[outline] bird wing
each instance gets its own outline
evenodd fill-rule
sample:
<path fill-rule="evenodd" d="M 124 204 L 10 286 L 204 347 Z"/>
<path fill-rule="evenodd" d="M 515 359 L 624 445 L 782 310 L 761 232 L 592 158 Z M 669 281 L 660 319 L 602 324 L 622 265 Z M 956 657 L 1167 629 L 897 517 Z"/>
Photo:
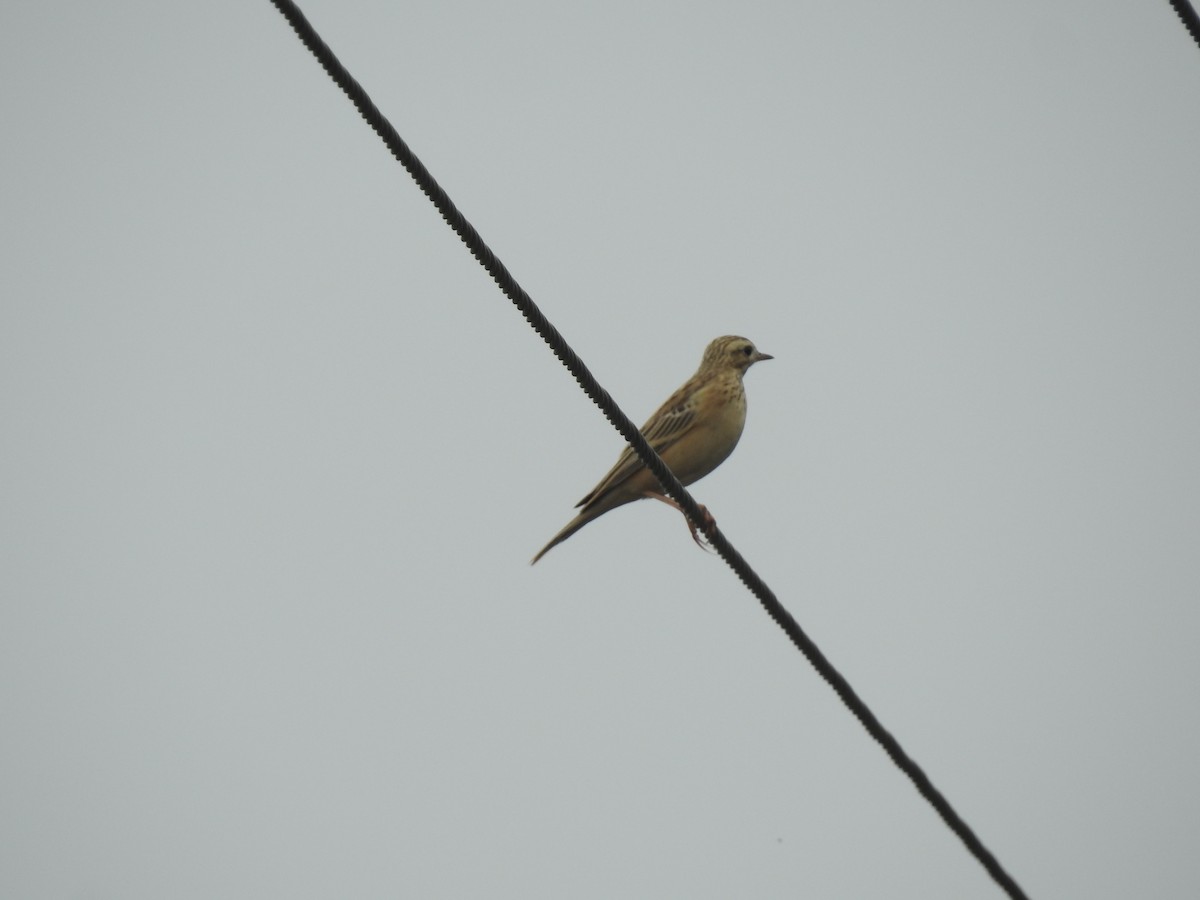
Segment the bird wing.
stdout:
<path fill-rule="evenodd" d="M 693 395 L 680 399 L 678 395 L 673 397 L 650 418 L 640 431 L 650 445 L 660 456 L 690 430 L 695 421 L 698 406 Z M 627 446 L 615 465 L 593 490 L 576 504 L 577 507 L 586 507 L 625 481 L 635 473 L 644 468 L 644 464 L 631 447 Z"/>

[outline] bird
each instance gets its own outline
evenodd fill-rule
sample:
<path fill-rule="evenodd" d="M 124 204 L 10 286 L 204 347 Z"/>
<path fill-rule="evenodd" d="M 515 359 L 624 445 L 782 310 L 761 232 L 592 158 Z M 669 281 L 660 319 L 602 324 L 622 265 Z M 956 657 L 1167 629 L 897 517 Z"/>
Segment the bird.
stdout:
<path fill-rule="evenodd" d="M 742 434 L 747 413 L 743 377 L 751 365 L 775 358 L 759 351 L 749 339 L 734 335 L 716 338 L 707 345 L 698 370 L 650 417 L 640 432 L 684 486 L 692 484 L 717 468 L 734 450 Z M 665 495 L 661 485 L 630 446 L 626 448 L 614 466 L 595 488 L 575 505 L 580 511 L 530 561 L 534 565 L 551 549 L 603 514 L 641 498 L 655 498 L 682 511 L 677 503 Z M 705 508 L 701 507 L 709 532 L 716 524 Z M 695 541 L 700 541 L 690 520 L 688 526 Z"/>

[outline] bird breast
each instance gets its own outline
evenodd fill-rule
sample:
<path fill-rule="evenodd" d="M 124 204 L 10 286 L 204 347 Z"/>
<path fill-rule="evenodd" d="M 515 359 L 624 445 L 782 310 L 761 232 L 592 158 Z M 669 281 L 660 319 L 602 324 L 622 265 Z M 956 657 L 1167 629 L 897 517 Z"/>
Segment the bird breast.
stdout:
<path fill-rule="evenodd" d="M 733 452 L 742 434 L 746 417 L 745 395 L 739 378 L 713 384 L 707 392 L 710 396 L 699 398 L 702 408 L 690 433 L 666 451 L 664 460 L 684 485 L 689 485 L 713 471 Z"/>

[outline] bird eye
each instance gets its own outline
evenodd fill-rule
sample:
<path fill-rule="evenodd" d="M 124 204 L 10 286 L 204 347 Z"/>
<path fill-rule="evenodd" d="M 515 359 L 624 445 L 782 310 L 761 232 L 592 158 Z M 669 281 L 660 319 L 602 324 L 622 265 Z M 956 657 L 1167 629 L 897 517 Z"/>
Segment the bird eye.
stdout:
<path fill-rule="evenodd" d="M 752 346 L 746 345 L 743 349 L 743 354 L 748 357 L 752 354 Z"/>

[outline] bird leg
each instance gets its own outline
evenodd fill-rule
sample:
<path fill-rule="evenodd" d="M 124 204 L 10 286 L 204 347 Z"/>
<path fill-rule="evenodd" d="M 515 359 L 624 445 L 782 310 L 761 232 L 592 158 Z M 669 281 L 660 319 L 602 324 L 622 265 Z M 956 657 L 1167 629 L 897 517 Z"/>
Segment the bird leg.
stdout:
<path fill-rule="evenodd" d="M 678 503 L 666 495 L 655 492 L 647 492 L 646 496 L 659 500 L 679 511 L 684 517 L 690 533 L 695 543 L 703 549 L 707 549 L 700 538 L 700 531 L 686 514 Z M 703 504 L 698 504 L 703 520 L 703 531 L 706 537 L 711 539 L 716 530 L 716 520 Z"/>

